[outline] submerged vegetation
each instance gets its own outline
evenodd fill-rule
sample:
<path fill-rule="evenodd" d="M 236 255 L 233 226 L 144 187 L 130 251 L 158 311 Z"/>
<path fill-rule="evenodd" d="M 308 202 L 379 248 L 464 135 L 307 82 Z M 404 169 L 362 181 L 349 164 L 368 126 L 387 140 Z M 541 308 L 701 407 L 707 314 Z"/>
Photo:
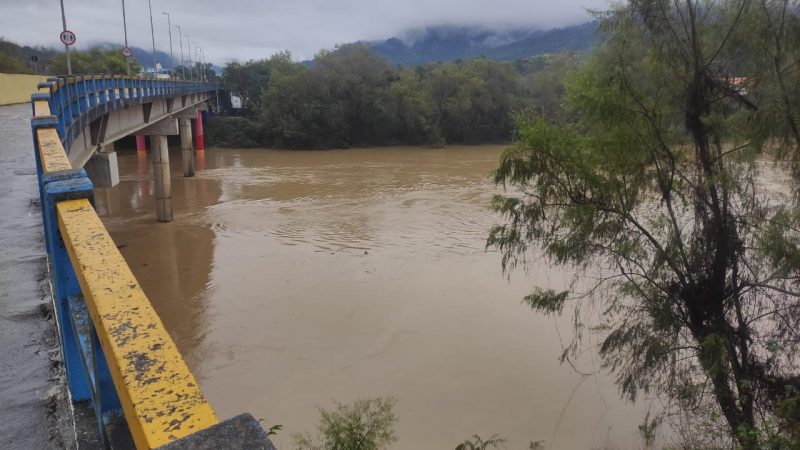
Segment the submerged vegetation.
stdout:
<path fill-rule="evenodd" d="M 562 361 L 577 357 L 589 335 L 600 336 L 603 367 L 615 374 L 620 391 L 630 400 L 650 395 L 669 400 L 641 429 L 649 442 L 662 419 L 687 432 L 683 439 L 688 448 L 800 448 L 800 384 L 798 324 L 800 317 L 800 214 L 797 208 L 797 163 L 800 159 L 800 5 L 795 1 L 632 0 L 600 16 L 603 41 L 566 81 L 564 108 L 558 114 L 519 114 L 516 119 L 519 139 L 504 153 L 494 181 L 514 191 L 494 198 L 494 208 L 505 220 L 492 230 L 487 245 L 501 250 L 506 271 L 524 263 L 540 248 L 552 263 L 576 269 L 574 288 L 561 292 L 542 288 L 523 300 L 536 311 L 553 315 L 574 307 L 574 338 L 564 351 Z M 795 181 L 781 193 L 763 183 L 765 159 L 778 171 L 795 172 Z"/>

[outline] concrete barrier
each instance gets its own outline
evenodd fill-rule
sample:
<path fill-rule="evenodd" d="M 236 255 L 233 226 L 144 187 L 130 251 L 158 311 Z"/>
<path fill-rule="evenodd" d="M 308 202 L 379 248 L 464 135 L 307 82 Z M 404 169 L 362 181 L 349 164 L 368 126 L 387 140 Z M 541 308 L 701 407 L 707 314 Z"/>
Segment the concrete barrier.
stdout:
<path fill-rule="evenodd" d="M 36 91 L 38 83 L 48 81 L 46 76 L 20 74 L 8 74 L 0 73 L 0 105 L 7 105 L 31 102 L 30 93 Z"/>

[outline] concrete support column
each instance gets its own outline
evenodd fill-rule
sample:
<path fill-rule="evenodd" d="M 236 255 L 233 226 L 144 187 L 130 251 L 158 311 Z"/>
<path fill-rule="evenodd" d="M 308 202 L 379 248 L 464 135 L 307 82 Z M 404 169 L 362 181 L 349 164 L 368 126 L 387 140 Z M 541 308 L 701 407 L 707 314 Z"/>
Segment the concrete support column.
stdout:
<path fill-rule="evenodd" d="M 179 119 L 179 124 L 181 144 L 184 177 L 193 177 L 195 172 L 195 160 L 194 151 L 192 147 L 192 136 L 191 119 Z"/>
<path fill-rule="evenodd" d="M 136 144 L 137 152 L 146 152 L 146 137 L 143 135 L 137 135 L 135 136 L 136 140 Z"/>
<path fill-rule="evenodd" d="M 194 134 L 195 142 L 195 150 L 204 150 L 204 137 L 203 124 L 202 120 L 203 118 L 202 111 L 197 111 L 197 116 L 195 122 Z"/>
<path fill-rule="evenodd" d="M 153 173 L 155 188 L 156 214 L 158 222 L 171 222 L 173 219 L 173 210 L 171 200 L 171 187 L 169 155 L 167 136 L 150 136 L 151 142 L 151 153 L 153 168 Z"/>
<path fill-rule="evenodd" d="M 95 187 L 101 187 L 106 188 L 116 186 L 119 182 L 119 172 L 116 152 L 113 149 L 113 144 L 110 148 L 106 148 L 103 152 L 96 152 L 84 166 L 85 171 Z"/>
<path fill-rule="evenodd" d="M 101 146 L 103 147 L 95 152 L 85 164 L 84 168 L 93 185 L 97 187 L 107 188 L 116 186 L 119 182 L 119 172 L 117 158 L 113 143 Z"/>

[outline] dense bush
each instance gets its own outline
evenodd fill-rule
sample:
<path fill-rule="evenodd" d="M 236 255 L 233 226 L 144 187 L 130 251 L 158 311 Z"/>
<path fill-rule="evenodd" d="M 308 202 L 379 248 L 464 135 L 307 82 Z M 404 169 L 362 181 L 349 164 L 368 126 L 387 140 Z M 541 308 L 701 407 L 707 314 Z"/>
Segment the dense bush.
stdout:
<path fill-rule="evenodd" d="M 242 99 L 244 113 L 265 145 L 286 148 L 328 148 L 358 146 L 403 144 L 473 144 L 510 142 L 514 130 L 512 116 L 516 110 L 533 107 L 545 112 L 556 109 L 561 100 L 560 79 L 580 60 L 574 53 L 539 57 L 529 63 L 507 63 L 480 58 L 465 62 L 437 63 L 410 68 L 394 68 L 364 45 L 349 45 L 319 53 L 310 64 L 292 62 L 289 53 L 281 53 L 265 60 L 228 64 L 223 73 L 223 87 Z M 219 136 L 219 141 L 238 141 L 237 136 Z M 243 130 L 237 127 L 219 129 L 235 134 Z"/>
<path fill-rule="evenodd" d="M 212 146 L 235 148 L 250 148 L 262 146 L 263 142 L 258 139 L 262 134 L 259 124 L 250 119 L 242 117 L 233 117 L 217 116 L 208 122 L 204 128 L 206 142 Z"/>

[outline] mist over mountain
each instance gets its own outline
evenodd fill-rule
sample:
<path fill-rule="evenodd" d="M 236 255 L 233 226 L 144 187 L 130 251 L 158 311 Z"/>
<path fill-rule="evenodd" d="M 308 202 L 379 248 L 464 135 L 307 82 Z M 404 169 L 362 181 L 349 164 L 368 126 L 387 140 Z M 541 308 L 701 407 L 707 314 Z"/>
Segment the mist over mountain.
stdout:
<path fill-rule="evenodd" d="M 171 58 L 169 52 L 162 51 L 157 49 L 155 53 L 156 55 L 156 60 L 161 66 L 163 70 L 172 70 L 181 65 L 181 54 L 176 42 L 176 45 L 173 50 L 175 58 Z M 153 50 L 134 46 L 131 47 L 133 52 L 132 56 L 144 67 L 149 68 L 153 67 Z M 119 44 L 109 43 L 102 43 L 95 46 L 105 49 L 110 49 L 117 48 L 121 53 L 121 48 Z M 222 73 L 222 67 L 212 63 L 212 70 L 218 73 Z M 184 50 L 184 57 L 187 58 L 186 65 L 189 66 L 188 55 L 188 50 Z M 196 61 L 192 61 L 193 65 Z M 210 61 L 205 62 L 210 64 Z"/>
<path fill-rule="evenodd" d="M 136 59 L 143 67 L 152 68 L 153 66 L 153 54 L 152 49 L 145 49 L 140 47 L 130 46 L 133 52 L 132 57 Z M 161 64 L 163 69 L 171 69 L 180 63 L 180 52 L 176 56 L 174 62 L 170 57 L 169 53 L 158 50 L 156 50 L 156 61 Z M 118 49 L 121 53 L 122 47 L 117 43 L 110 43 L 107 42 L 94 45 L 93 47 L 97 47 L 105 50 L 112 49 Z"/>
<path fill-rule="evenodd" d="M 387 58 L 393 65 L 415 65 L 438 61 L 450 61 L 458 59 L 468 59 L 482 56 L 497 60 L 514 60 L 566 50 L 575 51 L 586 51 L 596 43 L 597 21 L 578 25 L 547 30 L 528 28 L 495 29 L 478 26 L 441 26 L 409 31 L 399 36 L 380 41 L 368 42 L 372 49 Z"/>

